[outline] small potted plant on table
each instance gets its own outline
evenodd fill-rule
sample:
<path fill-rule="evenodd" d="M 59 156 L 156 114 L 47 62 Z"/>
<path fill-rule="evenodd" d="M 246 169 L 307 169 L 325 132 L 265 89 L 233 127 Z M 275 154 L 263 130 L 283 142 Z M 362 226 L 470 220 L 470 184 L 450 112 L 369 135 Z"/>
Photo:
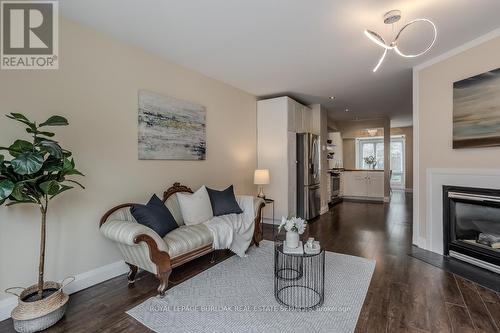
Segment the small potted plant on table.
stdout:
<path fill-rule="evenodd" d="M 278 228 L 278 233 L 280 233 L 283 228 L 286 230 L 286 246 L 290 248 L 297 248 L 299 245 L 299 241 L 300 235 L 304 233 L 307 223 L 304 219 L 296 217 L 292 217 L 289 219 L 282 217 L 281 223 Z"/>
<path fill-rule="evenodd" d="M 369 156 L 364 158 L 364 162 L 368 165 L 369 168 L 374 169 L 375 169 L 376 165 L 377 165 L 377 161 L 375 157 L 373 156 Z"/>

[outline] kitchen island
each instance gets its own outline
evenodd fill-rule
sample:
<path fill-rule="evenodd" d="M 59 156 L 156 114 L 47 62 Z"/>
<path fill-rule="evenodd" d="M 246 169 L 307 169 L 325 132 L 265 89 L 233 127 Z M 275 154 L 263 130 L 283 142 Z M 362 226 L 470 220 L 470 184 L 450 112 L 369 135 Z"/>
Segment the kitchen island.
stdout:
<path fill-rule="evenodd" d="M 384 198 L 384 170 L 347 169 L 344 169 L 341 173 L 343 187 L 342 196 L 346 199 L 353 199 L 375 201 L 383 202 Z"/>

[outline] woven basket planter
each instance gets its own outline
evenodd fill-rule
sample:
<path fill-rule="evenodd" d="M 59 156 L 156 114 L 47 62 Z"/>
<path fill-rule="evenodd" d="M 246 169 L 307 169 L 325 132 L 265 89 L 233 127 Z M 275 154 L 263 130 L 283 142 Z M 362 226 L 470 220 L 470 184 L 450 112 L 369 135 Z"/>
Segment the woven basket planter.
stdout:
<path fill-rule="evenodd" d="M 13 294 L 18 296 L 18 304 L 11 314 L 13 321 L 15 331 L 22 333 L 29 333 L 41 331 L 57 323 L 64 315 L 68 304 L 69 296 L 63 292 L 63 288 L 68 284 L 74 281 L 73 277 L 64 280 L 62 283 L 52 282 L 48 281 L 44 282 L 44 290 L 49 289 L 56 289 L 56 291 L 47 297 L 37 301 L 29 302 L 24 301 L 28 296 L 37 292 L 39 286 L 35 285 L 25 288 L 20 288 L 16 287 L 7 289 L 6 292 Z M 16 289 L 24 289 L 20 294 L 13 292 Z M 64 281 L 70 281 L 67 283 Z"/>

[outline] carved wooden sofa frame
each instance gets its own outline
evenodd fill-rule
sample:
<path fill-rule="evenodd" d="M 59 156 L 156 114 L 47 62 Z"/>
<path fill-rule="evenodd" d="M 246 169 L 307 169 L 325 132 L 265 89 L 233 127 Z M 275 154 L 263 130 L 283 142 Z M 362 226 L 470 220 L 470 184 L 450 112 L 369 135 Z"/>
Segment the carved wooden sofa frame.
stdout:
<path fill-rule="evenodd" d="M 133 242 L 138 245 L 142 242 L 146 243 L 149 250 L 149 258 L 156 266 L 157 273 L 156 276 L 160 283 L 157 291 L 162 298 L 168 288 L 169 279 L 172 269 L 199 257 L 210 253 L 214 251 L 211 244 L 183 254 L 171 259 L 168 253 L 159 249 L 157 243 L 150 235 L 144 234 L 139 234 L 134 238 Z M 256 210 L 255 225 L 252 243 L 258 247 L 263 238 L 261 223 L 262 210 L 266 203 L 261 202 Z M 181 192 L 193 193 L 193 191 L 188 187 L 176 182 L 164 192 L 162 201 L 165 203 L 172 195 Z M 99 228 L 103 226 L 114 212 L 124 208 L 131 207 L 135 203 L 125 203 L 112 208 L 103 215 L 100 221 Z M 128 276 L 129 285 L 133 285 L 135 281 L 135 277 L 139 268 L 135 265 L 127 263 L 130 269 Z"/>

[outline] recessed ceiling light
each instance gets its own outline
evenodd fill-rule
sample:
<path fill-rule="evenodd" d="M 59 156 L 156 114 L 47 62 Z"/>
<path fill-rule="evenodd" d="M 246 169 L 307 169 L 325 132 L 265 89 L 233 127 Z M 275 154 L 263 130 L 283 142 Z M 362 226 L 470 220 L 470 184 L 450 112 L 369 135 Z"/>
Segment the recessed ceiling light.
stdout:
<path fill-rule="evenodd" d="M 329 96 L 330 101 L 331 100 L 334 100 L 335 98 L 335 96 Z"/>
<path fill-rule="evenodd" d="M 349 109 L 347 108 L 346 107 L 345 112 L 349 112 Z"/>

